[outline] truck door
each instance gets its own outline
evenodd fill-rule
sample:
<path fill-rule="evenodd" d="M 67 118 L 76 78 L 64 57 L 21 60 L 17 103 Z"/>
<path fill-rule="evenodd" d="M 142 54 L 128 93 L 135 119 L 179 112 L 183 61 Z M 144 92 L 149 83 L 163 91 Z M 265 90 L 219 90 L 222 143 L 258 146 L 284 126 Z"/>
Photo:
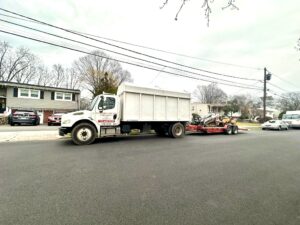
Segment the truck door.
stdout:
<path fill-rule="evenodd" d="M 101 126 L 118 126 L 120 123 L 120 115 L 117 114 L 119 113 L 118 110 L 119 105 L 118 102 L 118 98 L 115 96 L 100 96 L 100 99 L 98 107 L 99 113 L 97 116 L 97 123 Z"/>

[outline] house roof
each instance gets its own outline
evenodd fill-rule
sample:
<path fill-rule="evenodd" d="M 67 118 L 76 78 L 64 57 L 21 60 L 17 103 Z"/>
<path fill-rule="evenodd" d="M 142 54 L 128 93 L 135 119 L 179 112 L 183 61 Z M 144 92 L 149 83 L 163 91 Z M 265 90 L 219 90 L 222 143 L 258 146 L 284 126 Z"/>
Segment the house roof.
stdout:
<path fill-rule="evenodd" d="M 198 102 L 193 102 L 190 104 L 195 105 L 206 105 L 212 107 L 222 107 L 226 106 L 226 104 L 218 103 L 214 104 L 210 104 Z"/>
<path fill-rule="evenodd" d="M 273 112 L 278 112 L 279 110 L 267 107 L 266 106 L 266 111 Z M 263 111 L 263 108 L 259 108 L 257 109 Z"/>
<path fill-rule="evenodd" d="M 42 90 L 57 91 L 61 91 L 75 93 L 80 93 L 80 90 L 78 89 L 71 89 L 55 87 L 47 86 L 38 85 L 34 84 L 30 84 L 20 83 L 14 82 L 0 81 L 0 86 L 14 87 L 25 88 L 29 88 Z"/>

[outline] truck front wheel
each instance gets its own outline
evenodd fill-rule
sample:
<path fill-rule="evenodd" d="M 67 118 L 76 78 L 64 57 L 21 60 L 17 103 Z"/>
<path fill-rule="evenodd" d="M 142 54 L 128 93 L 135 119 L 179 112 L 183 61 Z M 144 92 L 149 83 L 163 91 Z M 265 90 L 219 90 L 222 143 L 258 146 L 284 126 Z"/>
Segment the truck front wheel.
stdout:
<path fill-rule="evenodd" d="M 96 138 L 96 130 L 94 126 L 88 123 L 80 123 L 74 127 L 71 133 L 72 137 L 72 141 L 77 145 L 86 145 L 90 144 L 94 142 Z"/>
<path fill-rule="evenodd" d="M 175 138 L 179 138 L 184 136 L 185 132 L 185 130 L 184 126 L 180 123 L 177 123 L 173 124 L 170 128 L 170 136 Z"/>

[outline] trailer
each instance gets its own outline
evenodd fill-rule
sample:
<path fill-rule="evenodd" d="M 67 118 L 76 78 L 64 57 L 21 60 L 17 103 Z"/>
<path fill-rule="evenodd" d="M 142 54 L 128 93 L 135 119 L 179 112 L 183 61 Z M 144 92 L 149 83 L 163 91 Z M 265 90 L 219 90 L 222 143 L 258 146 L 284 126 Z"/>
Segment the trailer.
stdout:
<path fill-rule="evenodd" d="M 225 124 L 224 126 L 220 127 L 208 127 L 201 125 L 194 125 L 190 124 L 186 126 L 186 131 L 190 133 L 205 133 L 209 134 L 216 133 L 233 134 L 238 134 L 239 130 L 241 130 L 237 125 L 229 124 Z M 244 130 L 246 129 L 241 129 Z"/>
<path fill-rule="evenodd" d="M 205 133 L 209 134 L 216 133 L 233 134 L 233 135 L 237 134 L 241 130 L 246 130 L 248 129 L 239 128 L 236 123 L 235 119 L 231 117 L 224 117 L 220 116 L 217 114 L 210 114 L 202 118 L 198 116 L 193 117 L 192 122 L 186 126 L 186 132 L 193 133 Z"/>
<path fill-rule="evenodd" d="M 124 83 L 118 87 L 117 95 L 111 94 L 102 94 L 95 97 L 92 102 L 88 110 L 74 112 L 62 115 L 61 126 L 59 129 L 59 135 L 63 136 L 71 132 L 72 141 L 78 145 L 89 144 L 93 142 L 96 138 L 100 138 L 108 136 L 115 136 L 130 133 L 132 129 L 137 129 L 143 132 L 153 130 L 159 135 L 177 138 L 185 136 L 185 126 L 190 120 L 190 101 L 191 97 L 189 93 L 184 93 L 136 86 Z"/>

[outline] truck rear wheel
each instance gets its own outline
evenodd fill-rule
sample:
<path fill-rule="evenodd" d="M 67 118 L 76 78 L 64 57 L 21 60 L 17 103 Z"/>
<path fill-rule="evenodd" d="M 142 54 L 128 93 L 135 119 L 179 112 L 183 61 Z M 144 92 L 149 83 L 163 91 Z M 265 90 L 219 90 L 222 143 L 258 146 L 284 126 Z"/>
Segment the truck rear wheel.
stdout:
<path fill-rule="evenodd" d="M 86 145 L 90 144 L 94 142 L 96 138 L 96 130 L 94 126 L 88 123 L 80 123 L 74 127 L 71 133 L 72 137 L 72 141 L 77 145 Z"/>
<path fill-rule="evenodd" d="M 170 126 L 170 132 L 169 132 L 171 137 L 175 138 L 179 138 L 184 136 L 185 132 L 185 130 L 184 126 L 180 123 L 176 123 Z"/>

